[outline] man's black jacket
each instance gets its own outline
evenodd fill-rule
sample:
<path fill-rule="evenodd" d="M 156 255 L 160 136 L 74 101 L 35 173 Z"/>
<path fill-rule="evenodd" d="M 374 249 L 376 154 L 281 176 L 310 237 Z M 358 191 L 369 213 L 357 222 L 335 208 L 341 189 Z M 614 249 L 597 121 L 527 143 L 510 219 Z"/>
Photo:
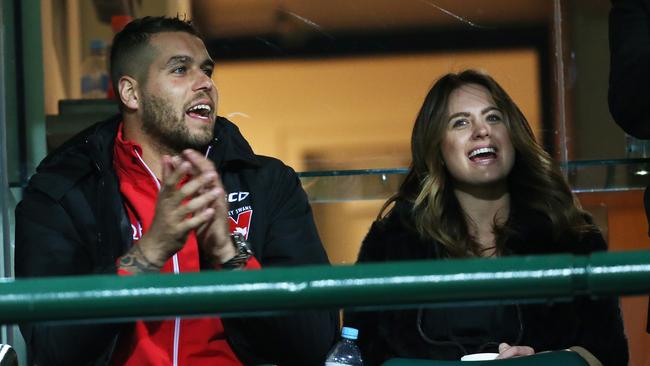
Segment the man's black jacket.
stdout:
<path fill-rule="evenodd" d="M 610 111 L 615 121 L 625 132 L 639 139 L 650 139 L 650 91 L 648 87 L 650 83 L 650 0 L 613 0 L 609 18 L 610 76 L 608 94 L 608 99 Z M 650 185 L 645 189 L 644 200 L 646 215 L 650 223 Z M 650 303 L 648 313 L 647 332 L 650 333 Z"/>
<path fill-rule="evenodd" d="M 77 135 L 44 159 L 31 179 L 16 212 L 16 244 L 15 267 L 17 278 L 116 273 L 116 259 L 132 246 L 131 226 L 123 206 L 117 178 L 112 166 L 113 145 L 120 119 L 117 115 L 110 120 L 96 124 Z M 256 257 L 263 267 L 329 263 L 317 233 L 306 195 L 294 171 L 276 159 L 255 155 L 234 124 L 219 116 L 216 122 L 212 147 L 208 156 L 215 164 L 230 198 L 230 215 L 236 222 L 238 209 L 253 210 L 248 237 Z M 338 314 L 334 311 L 306 311 L 283 317 L 222 319 L 229 343 L 244 364 L 274 363 L 281 365 L 321 365 L 338 329 Z M 100 365 L 108 362 L 117 337 L 126 324 L 53 325 L 49 324 L 23 324 L 21 330 L 26 340 L 31 361 L 40 365 Z"/>

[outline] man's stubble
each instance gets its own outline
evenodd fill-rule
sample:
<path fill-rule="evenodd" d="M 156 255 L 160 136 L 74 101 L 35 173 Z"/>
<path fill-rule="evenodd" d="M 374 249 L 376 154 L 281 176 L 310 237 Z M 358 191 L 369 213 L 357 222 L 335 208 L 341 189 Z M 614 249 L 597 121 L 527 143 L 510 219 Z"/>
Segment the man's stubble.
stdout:
<path fill-rule="evenodd" d="M 177 154 L 186 149 L 192 149 L 203 152 L 212 139 L 212 124 L 205 124 L 200 130 L 193 133 L 191 132 L 185 122 L 185 111 L 175 112 L 171 104 L 164 98 L 148 94 L 144 94 L 142 101 L 142 130 L 146 134 L 157 144 L 159 148 L 173 154 Z"/>

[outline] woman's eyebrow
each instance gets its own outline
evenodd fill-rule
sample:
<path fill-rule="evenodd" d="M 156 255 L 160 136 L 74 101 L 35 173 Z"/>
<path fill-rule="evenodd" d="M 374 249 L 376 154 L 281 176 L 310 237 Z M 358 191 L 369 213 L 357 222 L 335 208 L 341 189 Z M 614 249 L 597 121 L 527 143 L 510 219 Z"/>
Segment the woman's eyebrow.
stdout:
<path fill-rule="evenodd" d="M 471 115 L 467 112 L 458 112 L 451 115 L 450 115 L 448 119 L 450 120 L 457 117 L 468 117 Z"/>
<path fill-rule="evenodd" d="M 481 111 L 481 114 L 485 114 L 489 112 L 494 110 L 495 111 L 501 112 L 502 111 L 498 108 L 494 106 L 490 106 L 485 108 Z"/>

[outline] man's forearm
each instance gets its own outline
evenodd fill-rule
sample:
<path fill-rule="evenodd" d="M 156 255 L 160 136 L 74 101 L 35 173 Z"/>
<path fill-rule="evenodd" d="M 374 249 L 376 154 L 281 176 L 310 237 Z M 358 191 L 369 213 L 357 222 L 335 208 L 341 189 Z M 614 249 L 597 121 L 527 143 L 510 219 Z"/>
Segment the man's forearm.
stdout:
<path fill-rule="evenodd" d="M 138 244 L 134 244 L 132 248 L 119 259 L 118 264 L 118 271 L 123 272 L 127 272 L 131 274 L 144 273 L 150 273 L 157 272 L 163 267 L 150 262 L 146 257 Z"/>

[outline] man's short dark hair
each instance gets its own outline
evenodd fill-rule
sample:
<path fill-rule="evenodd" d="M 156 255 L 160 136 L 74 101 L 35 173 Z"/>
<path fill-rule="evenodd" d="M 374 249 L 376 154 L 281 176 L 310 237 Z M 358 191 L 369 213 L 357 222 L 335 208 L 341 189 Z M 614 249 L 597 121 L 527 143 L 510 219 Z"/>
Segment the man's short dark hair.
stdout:
<path fill-rule="evenodd" d="M 131 76 L 140 82 L 146 82 L 146 72 L 151 62 L 146 56 L 151 54 L 145 51 L 149 44 L 150 37 L 156 33 L 167 32 L 186 32 L 199 38 L 203 39 L 199 31 L 195 28 L 191 22 L 177 17 L 155 17 L 148 16 L 136 19 L 127 24 L 124 29 L 115 35 L 111 48 L 110 57 L 110 75 L 112 84 L 116 93 L 118 93 L 118 83 L 120 78 L 125 75 Z"/>

